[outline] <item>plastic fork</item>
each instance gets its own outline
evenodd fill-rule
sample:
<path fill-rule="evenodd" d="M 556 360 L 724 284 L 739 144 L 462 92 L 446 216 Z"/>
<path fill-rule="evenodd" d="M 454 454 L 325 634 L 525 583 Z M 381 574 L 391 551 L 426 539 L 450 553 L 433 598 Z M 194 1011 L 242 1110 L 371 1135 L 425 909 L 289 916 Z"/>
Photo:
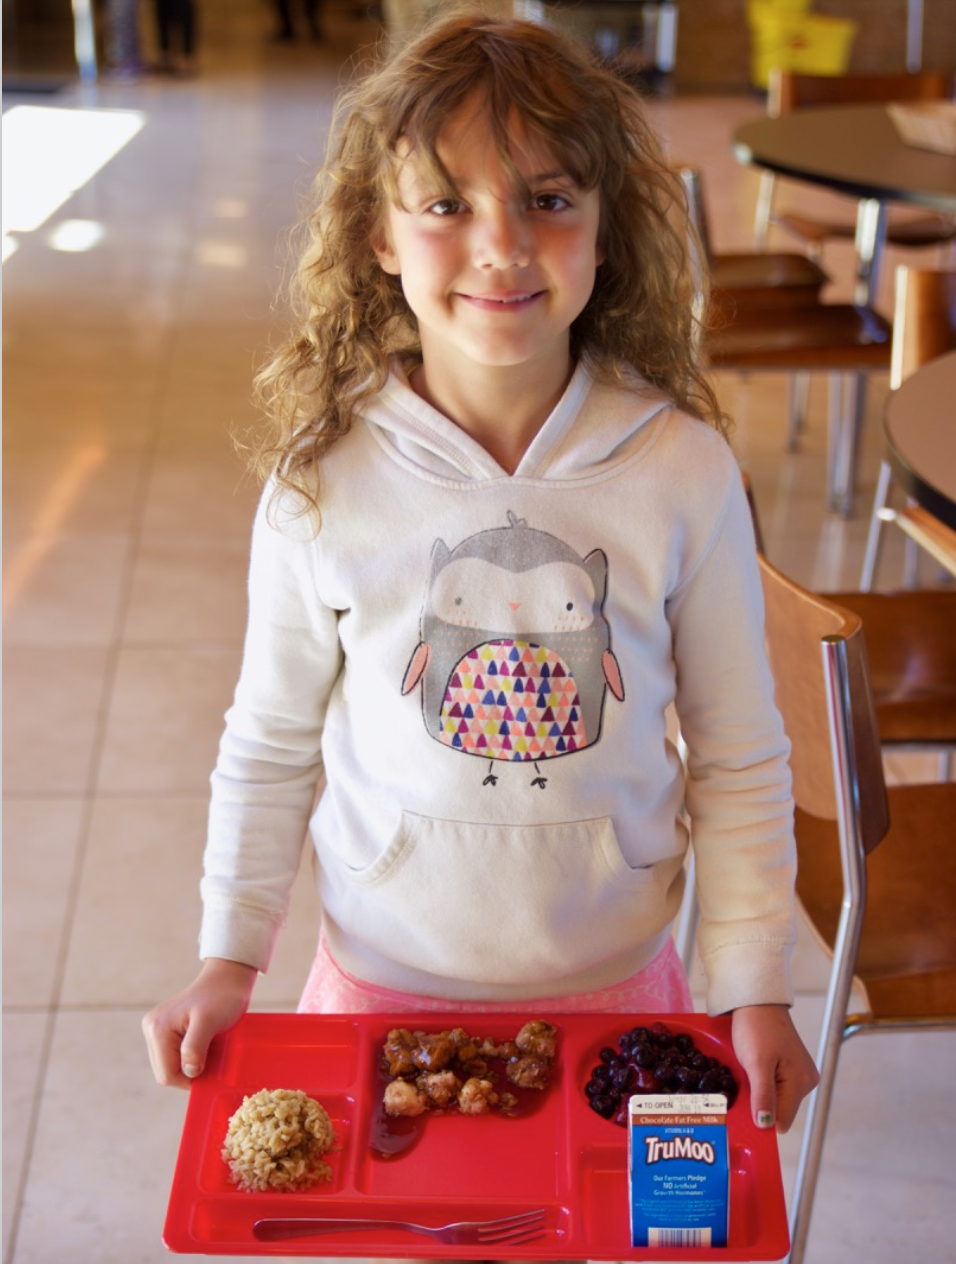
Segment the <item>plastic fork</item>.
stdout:
<path fill-rule="evenodd" d="M 329 1233 L 391 1229 L 403 1230 L 431 1237 L 448 1244 L 475 1244 L 524 1243 L 540 1237 L 546 1232 L 544 1210 L 540 1209 L 492 1220 L 460 1222 L 437 1226 L 430 1226 L 402 1220 L 370 1218 L 328 1218 L 324 1217 L 268 1218 L 255 1221 L 252 1234 L 260 1241 L 273 1241 Z"/>

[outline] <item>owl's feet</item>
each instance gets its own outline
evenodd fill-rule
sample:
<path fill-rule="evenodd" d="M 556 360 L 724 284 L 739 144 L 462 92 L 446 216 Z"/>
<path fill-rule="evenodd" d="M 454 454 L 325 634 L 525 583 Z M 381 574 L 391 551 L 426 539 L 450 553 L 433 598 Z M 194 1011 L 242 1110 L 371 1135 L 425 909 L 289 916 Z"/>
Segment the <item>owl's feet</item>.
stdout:
<path fill-rule="evenodd" d="M 492 786 L 496 786 L 498 782 L 498 777 L 491 771 L 485 778 L 482 783 L 483 786 L 491 785 Z"/>
<path fill-rule="evenodd" d="M 535 771 L 539 774 L 532 780 L 531 785 L 542 789 L 546 788 L 548 778 L 542 775 L 536 762 L 535 767 Z"/>

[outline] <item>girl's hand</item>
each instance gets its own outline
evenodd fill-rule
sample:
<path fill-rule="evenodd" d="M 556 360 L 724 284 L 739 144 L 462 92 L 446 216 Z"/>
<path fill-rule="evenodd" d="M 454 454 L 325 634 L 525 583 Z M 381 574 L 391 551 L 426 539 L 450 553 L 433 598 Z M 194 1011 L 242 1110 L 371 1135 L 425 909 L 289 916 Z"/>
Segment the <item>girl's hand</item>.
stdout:
<path fill-rule="evenodd" d="M 787 1132 L 793 1123 L 802 1100 L 818 1083 L 819 1077 L 814 1063 L 796 1031 L 788 1007 L 781 1005 L 757 1005 L 734 1010 L 732 1017 L 732 1040 L 735 1053 L 748 1077 L 754 1121 L 761 1128 L 777 1127 L 778 1132 Z"/>
<path fill-rule="evenodd" d="M 188 1088 L 191 1080 L 203 1072 L 209 1047 L 214 1036 L 233 1025 L 247 1010 L 257 973 L 255 968 L 238 962 L 213 958 L 206 961 L 194 982 L 174 998 L 157 1006 L 144 1017 L 142 1024 L 155 1079 L 162 1085 Z"/>

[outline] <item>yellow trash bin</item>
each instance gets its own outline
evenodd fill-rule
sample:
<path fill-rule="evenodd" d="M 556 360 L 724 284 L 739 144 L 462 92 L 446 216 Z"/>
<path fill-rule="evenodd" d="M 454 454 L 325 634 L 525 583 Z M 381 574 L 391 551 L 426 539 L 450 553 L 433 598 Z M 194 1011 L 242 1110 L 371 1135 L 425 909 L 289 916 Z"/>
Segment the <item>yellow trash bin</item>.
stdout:
<path fill-rule="evenodd" d="M 752 41 L 751 76 L 754 86 L 767 89 L 771 69 L 778 68 L 818 74 L 838 74 L 847 71 L 858 22 L 809 13 L 810 0 L 748 0 L 747 12 Z"/>
<path fill-rule="evenodd" d="M 823 75 L 836 75 L 846 73 L 849 65 L 853 43 L 860 24 L 852 20 L 812 14 L 806 19 L 797 45 L 793 50 L 792 69 L 799 72 Z"/>

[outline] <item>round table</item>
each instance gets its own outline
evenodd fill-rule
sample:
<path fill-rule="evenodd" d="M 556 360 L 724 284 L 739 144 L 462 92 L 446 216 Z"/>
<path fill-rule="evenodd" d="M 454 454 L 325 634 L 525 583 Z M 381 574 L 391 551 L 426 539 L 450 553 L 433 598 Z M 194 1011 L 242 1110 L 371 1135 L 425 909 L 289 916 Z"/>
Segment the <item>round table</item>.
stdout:
<path fill-rule="evenodd" d="M 885 412 L 884 423 L 889 459 L 898 483 L 910 497 L 952 529 L 956 531 L 956 350 L 928 362 L 908 378 L 890 395 Z"/>
<path fill-rule="evenodd" d="M 772 170 L 779 174 L 821 185 L 860 199 L 907 202 L 945 211 L 956 211 L 956 156 L 910 146 L 901 140 L 884 105 L 867 104 L 797 110 L 775 118 L 764 118 L 741 126 L 734 135 L 733 150 L 739 160 Z"/>
<path fill-rule="evenodd" d="M 739 160 L 790 178 L 806 181 L 858 199 L 856 247 L 858 256 L 856 301 L 868 304 L 875 291 L 886 231 L 886 210 L 889 202 L 905 202 L 944 212 L 956 212 L 956 157 L 903 143 L 884 104 L 867 104 L 802 109 L 777 117 L 767 117 L 741 126 L 733 136 L 733 152 Z"/>

